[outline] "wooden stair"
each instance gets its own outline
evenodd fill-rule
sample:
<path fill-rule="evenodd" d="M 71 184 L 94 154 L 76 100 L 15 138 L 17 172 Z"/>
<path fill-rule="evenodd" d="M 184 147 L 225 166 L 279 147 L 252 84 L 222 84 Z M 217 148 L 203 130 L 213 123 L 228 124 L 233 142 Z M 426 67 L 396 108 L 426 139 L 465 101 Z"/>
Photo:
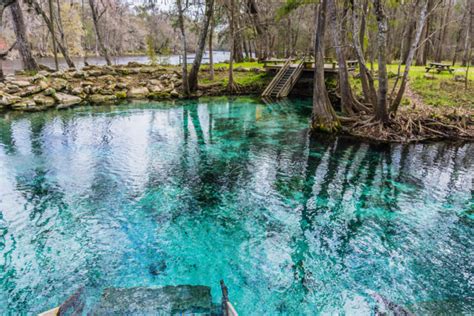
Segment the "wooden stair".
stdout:
<path fill-rule="evenodd" d="M 288 58 L 282 67 L 263 92 L 261 96 L 266 97 L 278 98 L 287 97 L 296 83 L 300 77 L 302 73 L 304 66 L 304 59 L 297 64 L 293 64 L 291 58 Z"/>

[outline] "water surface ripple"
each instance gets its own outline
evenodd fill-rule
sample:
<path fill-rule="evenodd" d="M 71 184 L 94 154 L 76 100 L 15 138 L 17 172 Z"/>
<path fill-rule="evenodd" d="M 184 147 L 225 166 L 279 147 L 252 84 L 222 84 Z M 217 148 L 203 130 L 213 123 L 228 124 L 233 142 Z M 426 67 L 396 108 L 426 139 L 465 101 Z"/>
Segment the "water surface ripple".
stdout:
<path fill-rule="evenodd" d="M 230 290 L 230 298 L 241 315 L 371 314 L 377 294 L 420 314 L 450 311 L 455 314 L 472 312 L 474 284 L 473 178 L 474 146 L 439 143 L 407 145 L 374 145 L 343 138 L 309 137 L 307 128 L 311 102 L 302 100 L 264 105 L 251 98 L 213 98 L 177 103 L 149 103 L 22 115 L 11 113 L 0 116 L 0 314 L 35 313 L 57 306 L 80 287 L 85 286 L 89 308 L 95 304 L 106 287 L 121 287 L 196 284 L 211 286 L 215 303 L 220 299 L 219 279 L 224 279 Z"/>

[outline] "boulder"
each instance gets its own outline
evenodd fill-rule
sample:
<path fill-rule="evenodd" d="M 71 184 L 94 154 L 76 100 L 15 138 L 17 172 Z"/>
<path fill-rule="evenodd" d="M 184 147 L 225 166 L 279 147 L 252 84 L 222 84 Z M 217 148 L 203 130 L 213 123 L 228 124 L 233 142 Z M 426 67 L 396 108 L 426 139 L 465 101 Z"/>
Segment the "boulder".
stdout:
<path fill-rule="evenodd" d="M 163 90 L 163 86 L 160 84 L 156 84 L 158 85 L 148 85 L 148 88 L 151 93 L 155 93 L 162 92 Z"/>
<path fill-rule="evenodd" d="M 55 94 L 56 92 L 57 91 L 53 88 L 48 88 L 44 90 L 43 94 L 47 96 L 51 96 Z"/>
<path fill-rule="evenodd" d="M 24 80 L 14 80 L 10 82 L 12 84 L 17 86 L 21 88 L 26 87 L 31 85 L 32 84 L 28 81 Z"/>
<path fill-rule="evenodd" d="M 173 89 L 170 93 L 171 96 L 174 97 L 179 97 L 179 92 L 175 89 Z"/>
<path fill-rule="evenodd" d="M 130 89 L 127 94 L 129 98 L 136 98 L 140 99 L 143 98 L 147 98 L 149 92 L 148 88 L 144 87 L 134 87 Z"/>
<path fill-rule="evenodd" d="M 39 74 L 37 74 L 31 78 L 32 82 L 36 83 L 36 82 L 44 80 L 46 80 L 46 76 L 43 75 L 38 73 Z"/>
<path fill-rule="evenodd" d="M 455 75 L 453 79 L 455 81 L 460 82 L 464 82 L 466 78 L 464 75 Z"/>
<path fill-rule="evenodd" d="M 34 86 L 30 86 L 23 88 L 19 93 L 18 92 L 19 96 L 24 97 L 32 95 L 40 92 L 44 90 L 39 86 L 33 85 Z"/>
<path fill-rule="evenodd" d="M 11 94 L 16 93 L 20 91 L 20 87 L 16 85 L 11 84 L 7 84 L 5 90 L 7 93 Z"/>
<path fill-rule="evenodd" d="M 51 85 L 53 89 L 54 88 L 57 91 L 61 91 L 65 89 L 68 85 L 68 81 L 64 79 L 60 78 L 56 78 L 52 81 Z"/>
<path fill-rule="evenodd" d="M 71 89 L 71 93 L 74 95 L 82 95 L 84 93 L 84 89 L 82 87 L 78 86 L 75 87 Z"/>
<path fill-rule="evenodd" d="M 72 72 L 73 79 L 74 78 L 87 78 L 88 76 L 87 72 L 79 70 L 77 71 Z"/>
<path fill-rule="evenodd" d="M 7 107 L 11 105 L 20 101 L 21 99 L 19 96 L 11 95 L 7 93 L 2 93 L 2 95 L 0 97 L 0 105 Z"/>
<path fill-rule="evenodd" d="M 115 102 L 117 98 L 116 95 L 105 95 L 97 94 L 93 94 L 88 97 L 89 102 L 96 104 L 111 103 Z"/>
<path fill-rule="evenodd" d="M 56 101 L 55 100 L 54 98 L 49 96 L 45 96 L 40 94 L 33 97 L 34 102 L 39 106 L 50 107 L 54 106 Z"/>
<path fill-rule="evenodd" d="M 56 93 L 52 96 L 57 102 L 58 104 L 56 108 L 59 109 L 68 108 L 78 104 L 82 102 L 82 100 L 80 97 L 67 94 L 63 93 Z"/>
<path fill-rule="evenodd" d="M 120 82 L 116 84 L 116 88 L 121 90 L 126 89 L 128 88 L 127 84 L 122 82 Z"/>
<path fill-rule="evenodd" d="M 64 71 L 60 70 L 61 71 L 56 71 L 50 74 L 51 77 L 59 78 L 63 78 L 65 75 Z"/>
<path fill-rule="evenodd" d="M 110 75 L 102 75 L 104 76 L 97 77 L 97 80 L 108 83 L 108 84 L 112 83 L 117 80 L 116 79 L 114 76 Z"/>
<path fill-rule="evenodd" d="M 122 91 L 117 91 L 115 94 L 116 98 L 119 99 L 126 99 L 127 97 L 127 92 L 124 90 L 120 90 Z"/>
<path fill-rule="evenodd" d="M 11 106 L 13 110 L 22 111 L 37 111 L 42 110 L 41 106 L 37 106 L 37 105 L 34 100 L 30 99 L 22 99 L 22 100 L 16 103 L 11 105 Z"/>

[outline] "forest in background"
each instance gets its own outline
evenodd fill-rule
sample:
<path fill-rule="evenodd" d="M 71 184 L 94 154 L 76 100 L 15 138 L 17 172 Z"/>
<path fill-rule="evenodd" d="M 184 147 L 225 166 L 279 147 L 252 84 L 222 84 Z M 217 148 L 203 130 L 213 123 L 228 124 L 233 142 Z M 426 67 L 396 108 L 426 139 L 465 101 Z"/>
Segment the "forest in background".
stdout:
<path fill-rule="evenodd" d="M 262 61 L 277 57 L 291 58 L 298 63 L 310 62 L 314 68 L 312 130 L 334 133 L 348 127 L 353 135 L 369 136 L 376 139 L 426 139 L 434 136 L 453 137 L 472 137 L 472 106 L 440 114 L 433 109 L 411 111 L 406 106 L 400 114 L 400 106 L 417 98 L 412 95 L 407 102 L 405 97 L 412 67 L 430 65 L 440 72 L 450 65 L 460 64 L 464 69 L 449 69 L 455 83 L 464 82 L 465 97 L 470 98 L 469 69 L 472 59 L 474 1 L 470 0 L 319 0 L 258 1 L 254 0 L 205 0 L 201 1 L 181 0 L 171 1 L 145 0 L 141 2 L 129 2 L 114 0 L 63 1 L 59 0 L 1 0 L 0 9 L 10 12 L 2 22 L 3 34 L 10 34 L 10 39 L 2 41 L 1 59 L 18 49 L 26 72 L 34 73 L 42 68 L 35 60 L 36 56 L 55 55 L 56 71 L 58 67 L 57 55 L 61 54 L 72 72 L 76 67 L 71 56 L 101 55 L 110 67 L 114 55 L 146 53 L 150 57 L 151 65 L 155 64 L 157 54 L 179 53 L 182 57 L 180 90 L 183 97 L 197 96 L 203 77 L 200 71 L 204 53 L 223 47 L 231 52 L 225 68 L 228 74 L 225 82 L 228 94 L 243 93 L 234 77 L 235 63 L 257 60 Z M 337 76 L 336 90 L 326 83 L 325 63 L 328 58 L 333 58 Z M 209 54 L 209 80 L 214 80 L 213 59 Z M 347 65 L 349 60 L 357 62 L 358 74 L 354 73 Z M 189 52 L 195 53 L 190 68 L 187 61 Z M 341 111 L 335 112 L 337 104 L 328 95 L 334 94 Z M 392 64 L 399 65 L 395 71 L 390 71 Z M 425 79 L 436 79 L 429 74 L 425 74 Z"/>
<path fill-rule="evenodd" d="M 175 1 L 80 0 L 51 0 L 58 41 L 66 48 L 71 56 L 100 55 L 100 45 L 98 35 L 102 37 L 103 44 L 111 55 L 144 54 L 151 49 L 158 54 L 178 53 L 182 51 L 182 44 L 179 38 L 178 11 Z M 307 0 L 276 1 L 271 0 L 235 0 L 235 21 L 236 33 L 235 58 L 237 62 L 254 55 L 261 59 L 310 53 L 314 39 L 315 11 L 304 4 L 311 2 Z M 465 65 L 468 58 L 468 47 L 472 41 L 467 33 L 472 26 L 472 11 L 469 0 L 428 0 L 429 15 L 420 40 L 421 44 L 416 54 L 416 65 L 424 65 L 427 60 L 459 62 Z M 407 58 L 416 25 L 413 7 L 419 0 L 397 1 L 386 1 L 385 8 L 388 23 L 387 58 L 389 62 Z M 35 56 L 53 56 L 53 47 L 50 33 L 42 13 L 49 17 L 49 0 L 28 0 L 19 2 L 23 13 L 28 39 Z M 187 39 L 188 52 L 194 52 L 205 13 L 205 1 L 182 1 Z M 229 31 L 228 0 L 217 0 L 213 9 L 212 28 L 216 39 L 214 43 L 217 49 L 229 49 Z M 342 31 L 346 54 L 355 58 L 355 53 L 349 42 L 352 33 L 351 18 L 351 7 L 354 1 L 338 1 L 338 10 Z M 374 61 L 376 57 L 377 22 L 375 16 L 367 14 L 366 33 L 363 39 L 368 60 Z M 6 8 L 2 23 L 4 40 L 11 45 L 16 39 L 11 11 Z M 330 38 L 326 38 L 326 55 L 336 54 Z M 362 1 L 363 8 L 368 11 L 369 1 Z M 98 31 L 95 29 L 94 20 L 97 20 Z M 13 52 L 10 58 L 19 56 Z"/>

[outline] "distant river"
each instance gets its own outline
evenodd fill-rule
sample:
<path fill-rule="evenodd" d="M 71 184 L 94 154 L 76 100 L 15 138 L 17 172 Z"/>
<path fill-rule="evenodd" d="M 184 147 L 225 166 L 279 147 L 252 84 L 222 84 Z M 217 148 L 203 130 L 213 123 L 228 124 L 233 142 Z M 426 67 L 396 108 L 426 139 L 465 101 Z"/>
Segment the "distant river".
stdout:
<path fill-rule="evenodd" d="M 125 64 L 130 62 L 149 63 L 150 61 L 148 56 L 144 55 L 140 55 L 136 56 L 112 56 L 112 63 L 116 65 Z M 18 70 L 22 70 L 23 66 L 20 59 L 16 59 L 14 60 L 7 60 L 2 63 L 4 73 L 11 74 Z M 168 56 L 158 56 L 158 63 L 163 64 L 170 64 L 175 65 L 180 64 L 180 55 L 170 55 Z M 222 62 L 229 60 L 230 56 L 229 52 L 225 51 L 215 51 L 213 55 L 214 61 L 215 63 Z M 103 57 L 92 56 L 87 58 L 87 63 L 95 65 L 102 65 L 106 64 Z M 38 63 L 45 65 L 51 68 L 55 67 L 54 58 L 50 57 L 46 57 L 42 58 L 37 58 Z M 84 57 L 72 57 L 76 67 L 82 68 L 84 65 Z M 66 69 L 67 65 L 63 57 L 59 57 L 59 65 L 60 69 Z M 209 63 L 209 56 L 207 51 L 203 57 L 203 63 Z M 188 54 L 188 62 L 193 62 L 195 54 Z"/>

